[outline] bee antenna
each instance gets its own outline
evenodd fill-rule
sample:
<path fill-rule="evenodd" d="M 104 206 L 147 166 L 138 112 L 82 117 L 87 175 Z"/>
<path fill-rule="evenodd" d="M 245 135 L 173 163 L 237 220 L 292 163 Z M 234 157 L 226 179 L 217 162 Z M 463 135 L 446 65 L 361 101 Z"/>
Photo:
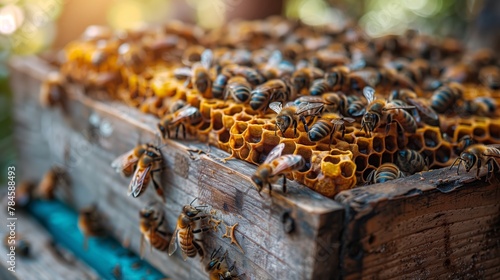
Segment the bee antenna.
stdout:
<path fill-rule="evenodd" d="M 191 206 L 198 198 L 199 197 L 197 197 L 193 199 L 189 205 Z"/>
<path fill-rule="evenodd" d="M 457 171 L 457 175 L 459 175 L 459 170 L 460 166 L 463 162 L 463 159 L 460 157 L 458 157 L 453 163 L 450 167 L 450 171 L 451 169 L 457 162 L 458 160 Z"/>

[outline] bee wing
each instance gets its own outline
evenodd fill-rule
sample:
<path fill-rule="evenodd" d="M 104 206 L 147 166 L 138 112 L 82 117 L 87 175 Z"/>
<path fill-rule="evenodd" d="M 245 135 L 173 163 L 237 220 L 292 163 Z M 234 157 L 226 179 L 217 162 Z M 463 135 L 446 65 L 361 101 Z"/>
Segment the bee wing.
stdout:
<path fill-rule="evenodd" d="M 303 160 L 302 156 L 298 155 L 297 156 L 291 157 L 290 160 L 284 161 L 280 161 L 273 169 L 272 175 L 276 175 L 289 168 L 294 165 Z"/>
<path fill-rule="evenodd" d="M 177 76 L 181 76 L 190 77 L 192 74 L 192 72 L 190 68 L 188 67 L 181 67 L 183 68 L 178 68 L 174 70 L 174 76 L 179 77 Z"/>
<path fill-rule="evenodd" d="M 303 96 L 296 99 L 295 102 L 300 104 L 301 103 L 307 102 L 310 103 L 323 103 L 323 98 L 319 96 Z"/>
<path fill-rule="evenodd" d="M 179 110 L 174 118 L 171 122 L 171 123 L 175 123 L 196 113 L 198 109 L 196 107 L 190 106 L 185 106 Z"/>
<path fill-rule="evenodd" d="M 205 49 L 201 55 L 201 63 L 205 69 L 209 69 L 212 63 L 213 58 L 213 54 L 212 50 L 208 49 Z"/>
<path fill-rule="evenodd" d="M 300 104 L 299 104 L 295 114 L 298 115 L 299 115 L 302 113 L 310 110 L 319 108 L 324 106 L 324 103 L 308 103 L 304 102 Z"/>
<path fill-rule="evenodd" d="M 269 154 L 264 162 L 264 164 L 268 164 L 269 163 L 275 159 L 281 156 L 281 154 L 285 146 L 285 144 L 283 143 L 281 143 L 271 150 Z"/>
<path fill-rule="evenodd" d="M 369 103 L 371 103 L 375 98 L 375 91 L 372 87 L 366 86 L 363 90 L 363 94 Z"/>
<path fill-rule="evenodd" d="M 130 151 L 121 155 L 114 160 L 111 164 L 111 167 L 115 169 L 117 173 L 121 173 L 122 170 L 127 168 L 137 163 L 139 158 L 133 157 L 134 150 Z"/>
<path fill-rule="evenodd" d="M 270 66 L 278 66 L 279 64 L 282 60 L 282 55 L 281 51 L 277 50 L 276 50 L 272 52 L 270 56 L 267 64 Z"/>
<path fill-rule="evenodd" d="M 422 113 L 426 116 L 434 120 L 438 120 L 439 118 L 439 117 L 436 112 L 429 107 L 424 105 L 423 103 L 418 100 L 414 99 L 410 99 L 409 98 L 408 103 L 416 107 L 417 110 Z"/>
<path fill-rule="evenodd" d="M 170 256 L 177 250 L 178 246 L 177 241 L 179 230 L 179 228 L 177 227 L 174 232 L 170 241 L 168 249 L 168 255 Z"/>
<path fill-rule="evenodd" d="M 347 117 L 342 117 L 344 118 L 338 118 L 331 120 L 331 124 L 332 123 L 336 125 L 341 125 L 345 123 L 345 121 L 350 122 L 348 123 L 352 123 L 356 120 L 355 119 Z"/>
<path fill-rule="evenodd" d="M 280 102 L 273 102 L 269 104 L 269 108 L 271 109 L 278 114 L 282 111 L 282 103 Z"/>
<path fill-rule="evenodd" d="M 127 193 L 129 196 L 132 195 L 135 197 L 140 193 L 144 185 L 145 178 L 147 177 L 149 173 L 152 166 L 151 165 L 147 167 L 142 169 L 143 168 L 137 168 L 137 169 L 134 173 L 133 178 L 130 184 L 128 189 L 128 193 Z"/>
<path fill-rule="evenodd" d="M 403 109 L 415 109 L 415 106 L 393 106 L 395 107 L 386 108 L 388 107 L 384 108 L 384 110 L 388 110 Z"/>
<path fill-rule="evenodd" d="M 266 84 L 259 86 L 252 91 L 253 92 L 261 92 L 272 91 L 277 89 L 281 86 L 275 85 L 264 85 Z"/>

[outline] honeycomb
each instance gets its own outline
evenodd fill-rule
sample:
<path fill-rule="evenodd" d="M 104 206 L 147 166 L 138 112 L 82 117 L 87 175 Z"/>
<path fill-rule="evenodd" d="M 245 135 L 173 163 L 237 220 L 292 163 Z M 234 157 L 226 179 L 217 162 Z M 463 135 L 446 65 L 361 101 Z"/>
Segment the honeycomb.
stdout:
<path fill-rule="evenodd" d="M 453 39 L 440 40 L 426 35 L 410 34 L 370 39 L 356 25 L 311 27 L 294 21 L 273 17 L 265 20 L 238 22 L 217 30 L 203 31 L 194 26 L 178 23 L 148 29 L 108 32 L 88 32 L 64 48 L 65 59 L 60 66 L 60 72 L 67 82 L 83 84 L 87 89 L 100 89 L 110 96 L 160 119 L 174 113 L 171 108 L 180 101 L 198 108 L 203 120 L 196 125 L 185 125 L 190 138 L 208 143 L 230 153 L 232 157 L 258 165 L 264 162 L 270 151 L 281 142 L 285 144 L 284 154 L 299 154 L 307 161 L 304 169 L 287 174 L 287 178 L 295 180 L 328 197 L 333 197 L 339 192 L 365 183 L 369 174 L 384 163 L 394 163 L 398 151 L 404 149 L 416 150 L 426 158 L 429 169 L 449 166 L 459 154 L 457 147 L 463 136 L 471 136 L 476 143 L 500 144 L 500 120 L 495 106 L 500 100 L 499 82 L 500 72 L 495 54 L 488 50 L 469 52 Z M 279 79 L 287 83 L 286 96 L 280 100 L 285 104 L 299 97 L 335 92 L 346 98 L 324 107 L 325 111 L 340 107 L 338 114 L 353 118 L 354 122 L 345 122 L 344 136 L 340 131 L 334 131 L 331 142 L 328 133 L 320 141 L 311 141 L 303 124 L 299 120 L 296 136 L 291 128 L 282 135 L 275 125 L 276 113 L 268 109 L 254 111 L 247 103 L 238 103 L 231 98 L 219 99 L 213 97 L 211 87 L 200 93 L 193 84 L 204 82 L 200 73 L 205 73 L 213 87 L 230 76 L 243 76 L 251 85 L 252 94 L 260 88 L 254 81 Z M 394 90 L 409 89 L 421 105 L 408 110 L 419 124 L 415 132 L 401 131 L 402 121 L 387 123 L 388 110 L 383 112 L 374 130 L 370 133 L 361 130 L 361 120 L 370 107 L 362 93 L 365 86 L 375 87 L 376 100 L 390 100 Z M 440 102 L 454 105 L 437 108 L 439 120 L 425 121 L 427 109 L 433 96 Z M 467 72 L 467 84 L 451 87 L 460 71 Z M 202 67 L 204 50 L 211 50 L 213 57 L 207 69 Z M 309 129 L 321 116 L 308 118 Z M 267 98 L 279 96 L 270 92 Z M 414 114 L 414 110 L 420 112 L 419 118 Z"/>

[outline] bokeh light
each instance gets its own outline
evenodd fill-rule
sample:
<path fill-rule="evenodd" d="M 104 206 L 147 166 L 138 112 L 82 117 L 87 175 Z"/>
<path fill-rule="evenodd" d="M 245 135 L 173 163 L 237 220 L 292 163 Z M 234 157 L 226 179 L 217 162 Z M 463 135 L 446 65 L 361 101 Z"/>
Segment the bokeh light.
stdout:
<path fill-rule="evenodd" d="M 9 35 L 13 33 L 21 26 L 24 21 L 24 12 L 18 5 L 10 4 L 0 8 L 0 33 L 2 34 Z"/>

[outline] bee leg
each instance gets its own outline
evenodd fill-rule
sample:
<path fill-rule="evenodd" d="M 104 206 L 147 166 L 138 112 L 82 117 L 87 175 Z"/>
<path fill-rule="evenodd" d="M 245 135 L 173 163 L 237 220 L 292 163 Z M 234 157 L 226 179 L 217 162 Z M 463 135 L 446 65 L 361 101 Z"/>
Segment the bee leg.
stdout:
<path fill-rule="evenodd" d="M 202 261 L 204 257 L 204 252 L 202 247 L 197 241 L 193 240 L 192 242 L 194 247 L 195 247 L 198 252 L 198 253 L 201 257 Z"/>
<path fill-rule="evenodd" d="M 480 179 L 479 174 L 479 173 L 481 166 L 481 159 L 478 158 L 477 163 L 476 178 L 476 179 Z"/>
<path fill-rule="evenodd" d="M 272 184 L 270 183 L 268 184 L 269 188 L 269 195 L 272 196 Z"/>
<path fill-rule="evenodd" d="M 186 127 L 183 123 L 182 125 L 183 131 L 183 139 L 186 139 Z"/>
<path fill-rule="evenodd" d="M 286 193 L 287 189 L 286 182 L 287 184 L 287 179 L 285 175 L 286 174 L 281 175 L 283 176 L 283 186 L 282 184 L 283 188 L 283 193 Z"/>
<path fill-rule="evenodd" d="M 297 131 L 297 121 L 293 120 L 292 124 L 294 128 L 294 137 L 296 137 Z M 307 133 L 307 128 L 306 131 Z M 306 125 L 305 123 L 304 125 Z"/>
<path fill-rule="evenodd" d="M 305 132 L 308 132 L 309 130 L 308 125 L 304 116 L 302 116 L 301 114 L 300 119 L 304 126 Z M 295 120 L 295 126 L 297 126 L 297 122 Z M 313 118 L 312 116 L 311 118 Z"/>
<path fill-rule="evenodd" d="M 175 138 L 178 139 L 178 135 L 180 127 L 180 125 L 177 125 L 176 128 Z"/>
<path fill-rule="evenodd" d="M 192 233 L 196 234 L 197 233 L 205 232 L 210 230 L 212 228 L 207 227 L 205 228 L 203 228 L 192 230 Z"/>
<path fill-rule="evenodd" d="M 331 145 L 333 137 L 335 131 L 335 127 L 330 134 L 329 141 L 329 149 L 331 149 Z"/>
<path fill-rule="evenodd" d="M 365 185 L 369 185 L 372 181 L 374 178 L 374 177 L 376 170 L 372 170 L 369 174 L 367 178 L 366 179 Z"/>
<path fill-rule="evenodd" d="M 492 158 L 488 159 L 486 163 L 487 167 L 487 171 L 486 182 L 491 182 L 494 167 L 492 161 L 491 163 L 491 159 Z"/>
<path fill-rule="evenodd" d="M 159 186 L 159 185 L 153 176 L 152 177 L 153 185 L 157 194 L 161 197 L 162 201 L 165 203 L 166 201 L 164 196 L 164 192 L 162 187 Z M 154 172 L 153 170 L 152 173 Z"/>

